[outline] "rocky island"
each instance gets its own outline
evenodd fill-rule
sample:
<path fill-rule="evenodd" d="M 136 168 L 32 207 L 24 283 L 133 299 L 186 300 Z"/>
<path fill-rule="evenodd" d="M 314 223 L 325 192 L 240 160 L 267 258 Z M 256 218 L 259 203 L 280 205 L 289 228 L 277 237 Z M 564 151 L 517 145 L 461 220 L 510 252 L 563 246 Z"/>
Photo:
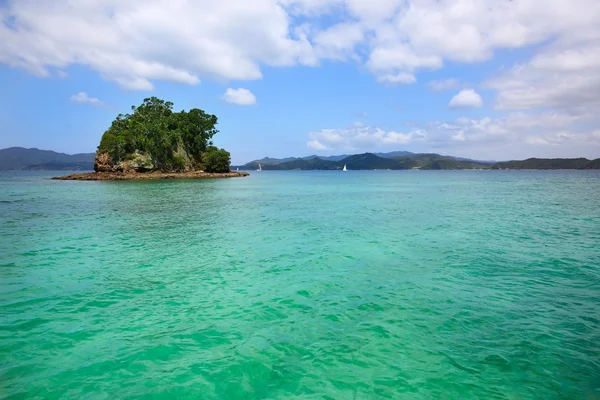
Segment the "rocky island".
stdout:
<path fill-rule="evenodd" d="M 230 172 L 230 152 L 213 146 L 212 139 L 216 132 L 217 117 L 195 108 L 188 111 L 173 112 L 173 103 L 153 97 L 144 100 L 143 104 L 138 107 L 133 106 L 131 114 L 119 114 L 108 129 L 103 135 L 94 160 L 94 172 L 70 175 L 52 178 L 59 180 L 147 180 L 185 178 L 189 179 L 237 177 L 247 176 L 248 172 Z"/>

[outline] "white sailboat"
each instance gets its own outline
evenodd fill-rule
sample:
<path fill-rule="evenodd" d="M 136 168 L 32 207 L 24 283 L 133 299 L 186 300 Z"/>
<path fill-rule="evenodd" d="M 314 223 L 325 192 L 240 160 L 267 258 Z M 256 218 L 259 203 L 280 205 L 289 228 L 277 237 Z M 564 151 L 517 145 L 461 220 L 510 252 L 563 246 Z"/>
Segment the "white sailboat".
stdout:
<path fill-rule="evenodd" d="M 257 171 L 262 171 L 262 168 L 260 163 L 259 162 Z"/>
<path fill-rule="evenodd" d="M 235 170 L 238 171 L 239 171 L 239 167 Z"/>
<path fill-rule="evenodd" d="M 343 168 L 343 171 L 348 171 L 346 165 L 346 163 Z"/>

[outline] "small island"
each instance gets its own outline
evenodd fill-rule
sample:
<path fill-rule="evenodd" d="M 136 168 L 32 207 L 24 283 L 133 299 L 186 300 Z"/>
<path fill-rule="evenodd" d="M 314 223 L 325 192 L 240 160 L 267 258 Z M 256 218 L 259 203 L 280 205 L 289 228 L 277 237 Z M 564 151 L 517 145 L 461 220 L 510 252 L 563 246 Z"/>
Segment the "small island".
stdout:
<path fill-rule="evenodd" d="M 103 135 L 94 160 L 94 172 L 68 175 L 52 178 L 58 180 L 150 180 L 184 178 L 188 179 L 211 178 L 224 178 L 248 176 L 247 172 L 230 172 L 230 153 L 213 145 L 212 138 L 218 131 L 216 127 L 217 117 L 196 108 L 187 111 L 173 112 L 173 103 L 153 97 L 144 99 L 143 104 L 137 107 L 132 106 L 132 114 L 119 114 L 108 129 Z"/>

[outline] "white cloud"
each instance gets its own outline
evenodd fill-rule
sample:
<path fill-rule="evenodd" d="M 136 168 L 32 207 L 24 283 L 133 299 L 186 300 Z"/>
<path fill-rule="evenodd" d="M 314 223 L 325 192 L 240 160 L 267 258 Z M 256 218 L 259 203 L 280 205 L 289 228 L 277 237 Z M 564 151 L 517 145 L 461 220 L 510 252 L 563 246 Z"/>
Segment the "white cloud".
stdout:
<path fill-rule="evenodd" d="M 576 44 L 557 42 L 542 48 L 531 60 L 502 73 L 486 82 L 486 86 L 498 91 L 496 107 L 503 110 L 524 110 L 542 108 L 565 110 L 575 114 L 595 114 L 600 106 L 600 47 L 597 43 L 600 39 L 600 28 L 597 37 L 593 40 L 587 40 Z"/>
<path fill-rule="evenodd" d="M 377 78 L 379 82 L 395 83 L 400 84 L 411 84 L 416 82 L 416 78 L 412 74 L 402 73 L 381 75 Z"/>
<path fill-rule="evenodd" d="M 317 150 L 325 150 L 328 148 L 323 144 L 321 143 L 317 140 L 312 140 L 307 143 L 307 146 L 312 149 Z"/>
<path fill-rule="evenodd" d="M 596 0 L 455 0 L 258 0 L 246 1 L 138 0 L 122 1 L 18 0 L 0 4 L 0 63 L 24 69 L 38 76 L 59 76 L 72 64 L 83 65 L 122 87 L 137 90 L 151 90 L 157 80 L 195 85 L 205 78 L 221 81 L 261 79 L 261 68 L 301 65 L 316 66 L 324 59 L 356 63 L 359 69 L 372 73 L 377 81 L 387 84 L 410 84 L 416 82 L 420 72 L 440 69 L 450 62 L 455 66 L 492 59 L 499 50 L 524 48 L 532 56 L 516 65 L 506 65 L 482 85 L 496 92 L 495 107 L 507 113 L 504 117 L 433 125 L 402 133 L 361 126 L 315 134 L 311 141 L 315 147 L 340 148 L 347 146 L 426 143 L 443 146 L 469 146 L 496 143 L 511 152 L 508 139 L 524 147 L 550 143 L 543 148 L 582 149 L 586 152 L 598 151 L 595 132 L 600 123 L 597 111 L 600 106 L 600 1 Z M 481 107 L 483 102 L 479 94 L 471 89 L 458 93 L 450 102 L 449 107 Z M 255 104 L 256 98 L 244 89 L 228 89 L 223 98 L 236 104 Z M 463 83 L 453 78 L 428 82 L 432 90 L 461 90 Z M 100 100 L 89 97 L 81 103 L 100 105 Z"/>
<path fill-rule="evenodd" d="M 516 112 L 500 118 L 489 118 L 471 119 L 462 117 L 452 122 L 432 122 L 421 128 L 426 132 L 424 144 L 429 148 L 456 155 L 461 154 L 469 157 L 481 159 L 515 159 L 533 157 L 576 157 L 585 156 L 596 159 L 600 153 L 600 138 L 594 138 L 594 131 L 588 127 L 590 120 L 570 114 L 544 113 L 530 113 Z"/>
<path fill-rule="evenodd" d="M 317 55 L 323 58 L 329 58 L 343 60 L 353 53 L 354 47 L 363 40 L 364 33 L 361 27 L 355 23 L 340 23 L 330 27 L 323 31 L 317 33 L 312 41 L 316 46 Z"/>
<path fill-rule="evenodd" d="M 352 125 L 352 127 L 359 128 L 363 127 L 366 125 L 361 121 L 355 121 Z"/>
<path fill-rule="evenodd" d="M 483 106 L 483 101 L 481 97 L 478 93 L 471 89 L 466 89 L 461 91 L 451 99 L 448 106 L 451 108 L 479 108 Z"/>
<path fill-rule="evenodd" d="M 434 80 L 430 81 L 428 85 L 432 90 L 437 91 L 449 90 L 454 89 L 458 89 L 460 85 L 459 80 L 454 78 L 449 78 L 451 79 Z"/>
<path fill-rule="evenodd" d="M 234 89 L 228 88 L 223 96 L 223 100 L 229 103 L 245 106 L 252 105 L 256 105 L 256 98 L 254 94 L 250 91 L 244 88 Z"/>
<path fill-rule="evenodd" d="M 528 64 L 499 78 L 490 85 L 500 90 L 498 106 L 509 110 L 536 107 L 546 98 L 550 104 L 565 104 L 580 91 L 589 97 L 597 82 L 600 15 L 600 3 L 596 0 L 553 0 L 550 6 L 546 0 L 497 1 L 487 0 L 436 1 L 432 0 L 256 0 L 242 2 L 235 0 L 207 1 L 178 0 L 82 1 L 56 0 L 52 1 L 20 0 L 0 5 L 0 36 L 4 40 L 0 52 L 0 62 L 25 69 L 39 76 L 48 76 L 53 68 L 63 69 L 72 64 L 85 65 L 127 89 L 152 90 L 154 81 L 163 80 L 195 85 L 204 77 L 225 80 L 261 79 L 261 66 L 318 65 L 320 59 L 352 60 L 363 66 L 382 82 L 411 84 L 420 70 L 441 69 L 446 62 L 473 63 L 491 59 L 497 50 L 547 44 Z M 559 78 L 560 89 L 546 84 Z"/>
<path fill-rule="evenodd" d="M 67 78 L 68 76 L 68 75 L 65 71 L 59 70 L 56 71 L 56 76 L 60 78 Z"/>
<path fill-rule="evenodd" d="M 3 44 L 0 48 L 0 62 L 25 69 L 39 76 L 49 76 L 49 68 L 64 68 L 71 64 L 83 64 L 100 73 L 105 79 L 113 81 L 126 88 L 147 90 L 153 88 L 153 80 L 164 80 L 193 85 L 199 83 L 202 76 L 224 79 L 261 79 L 260 65 L 285 66 L 297 64 L 312 64 L 316 63 L 311 46 L 304 34 L 295 35 L 290 32 L 290 18 L 280 4 L 274 0 L 260 0 L 241 2 L 236 0 L 204 1 L 181 0 L 174 2 L 164 0 L 98 1 L 72 2 L 68 0 L 43 1 L 21 0 L 0 6 L 0 34 Z"/>
<path fill-rule="evenodd" d="M 536 145 L 547 145 L 548 143 L 548 141 L 540 137 L 528 137 L 524 140 L 527 144 Z"/>
<path fill-rule="evenodd" d="M 498 118 L 487 117 L 475 119 L 460 117 L 453 121 L 433 121 L 411 125 L 406 131 L 388 131 L 375 127 L 355 127 L 347 129 L 324 129 L 320 131 L 309 133 L 308 147 L 321 150 L 339 150 L 360 152 L 369 151 L 389 151 L 402 149 L 419 152 L 433 152 L 473 158 L 494 160 L 521 159 L 531 157 L 579 157 L 598 158 L 600 154 L 600 132 L 597 128 L 597 121 L 585 117 L 564 113 L 547 112 L 543 113 L 517 112 Z"/>
<path fill-rule="evenodd" d="M 492 0 L 472 0 L 450 1 L 415 0 L 407 2 L 391 22 L 380 24 L 374 31 L 375 35 L 369 61 L 371 70 L 389 73 L 402 72 L 412 73 L 417 69 L 442 67 L 444 60 L 466 63 L 479 62 L 492 58 L 495 51 L 501 49 L 518 48 L 555 39 L 561 40 L 596 32 L 600 23 L 600 3 L 595 0 L 554 0 L 550 7 L 545 0 L 500 1 Z"/>
<path fill-rule="evenodd" d="M 366 65 L 370 71 L 377 75 L 386 75 L 390 76 L 397 75 L 412 75 L 416 70 L 421 68 L 432 69 L 437 69 L 443 66 L 443 59 L 436 55 L 426 55 L 415 53 L 407 44 L 383 44 L 387 41 L 382 39 L 382 45 L 374 48 L 371 52 Z"/>
<path fill-rule="evenodd" d="M 419 130 L 406 133 L 401 133 L 393 131 L 385 131 L 376 127 L 354 127 L 346 129 L 323 129 L 317 132 L 313 132 L 309 134 L 309 138 L 308 147 L 319 150 L 329 149 L 346 150 L 373 150 L 384 146 L 397 145 L 403 145 L 419 139 L 421 135 Z"/>
<path fill-rule="evenodd" d="M 462 130 L 458 130 L 453 136 L 452 134 L 452 139 L 455 140 L 460 141 L 464 141 L 466 140 L 464 135 L 464 131 Z"/>
<path fill-rule="evenodd" d="M 294 15 L 313 16 L 330 13 L 334 8 L 343 4 L 343 0 L 281 0 L 280 2 L 290 13 Z"/>
<path fill-rule="evenodd" d="M 383 20 L 387 20 L 394 17 L 401 3 L 401 0 L 346 0 L 346 4 L 350 13 L 368 26 L 376 26 Z"/>
<path fill-rule="evenodd" d="M 79 92 L 71 96 L 70 100 L 75 103 L 84 104 L 88 104 L 94 106 L 102 107 L 106 106 L 106 104 L 97 98 L 93 97 L 89 97 L 86 92 Z"/>

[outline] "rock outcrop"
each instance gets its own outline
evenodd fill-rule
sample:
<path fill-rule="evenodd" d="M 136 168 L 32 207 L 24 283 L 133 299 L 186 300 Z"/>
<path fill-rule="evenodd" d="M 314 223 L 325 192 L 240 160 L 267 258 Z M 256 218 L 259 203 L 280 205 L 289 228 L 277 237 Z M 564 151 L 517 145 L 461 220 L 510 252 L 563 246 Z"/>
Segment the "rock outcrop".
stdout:
<path fill-rule="evenodd" d="M 146 172 L 154 170 L 155 168 L 151 158 L 148 154 L 137 152 L 131 155 L 125 160 L 114 163 L 106 152 L 98 152 L 95 157 L 94 168 L 95 172 Z"/>
<path fill-rule="evenodd" d="M 239 171 L 223 173 L 210 173 L 202 171 L 180 172 L 165 172 L 155 171 L 153 172 L 140 173 L 134 172 L 99 172 L 75 174 L 57 177 L 53 177 L 54 180 L 67 180 L 90 181 L 100 181 L 147 180 L 182 179 L 226 178 L 243 177 L 250 175 L 248 173 Z"/>

